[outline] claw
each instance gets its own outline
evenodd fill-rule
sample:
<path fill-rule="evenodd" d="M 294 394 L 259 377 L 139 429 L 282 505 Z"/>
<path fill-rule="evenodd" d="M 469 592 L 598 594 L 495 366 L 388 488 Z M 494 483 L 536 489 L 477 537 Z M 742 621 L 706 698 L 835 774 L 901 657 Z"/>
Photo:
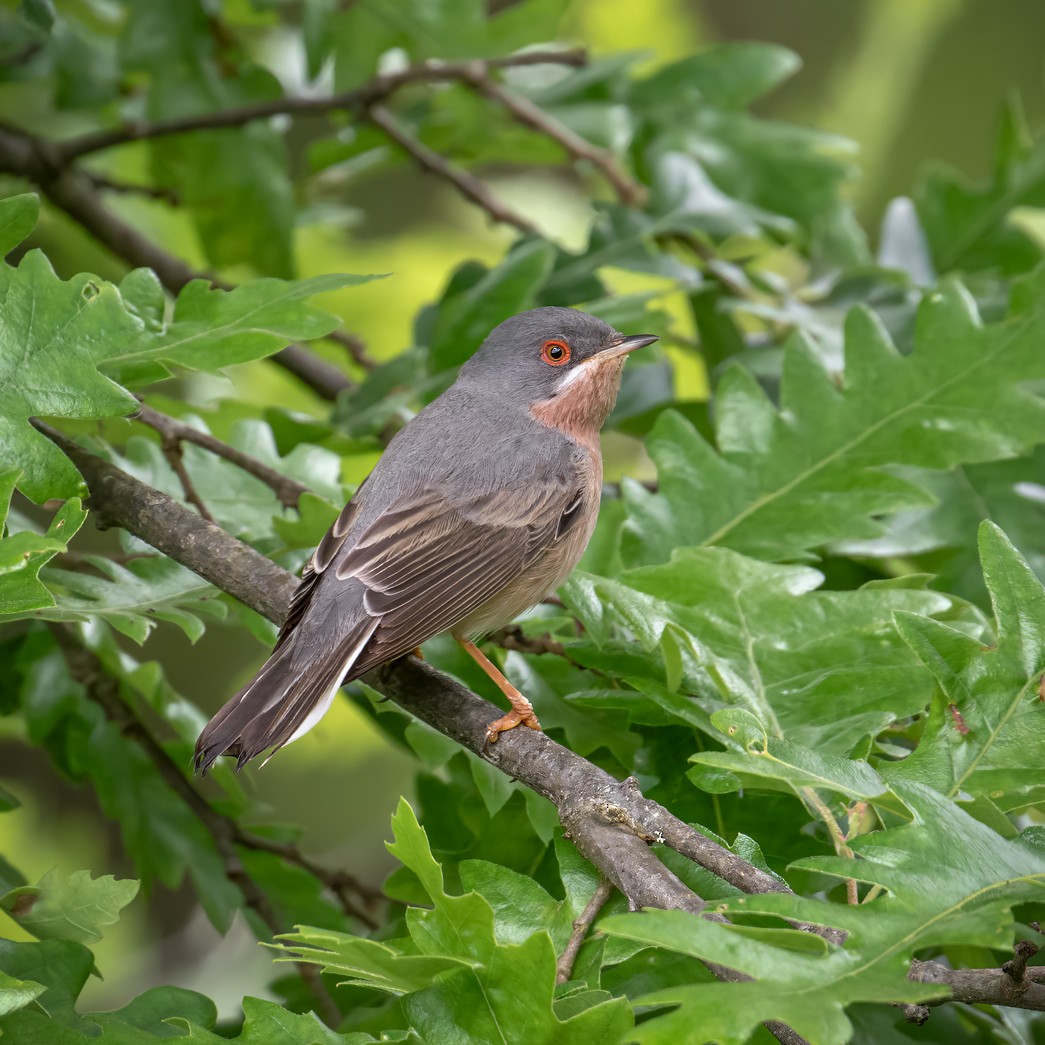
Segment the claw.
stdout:
<path fill-rule="evenodd" d="M 542 728 L 531 707 L 528 711 L 514 709 L 488 725 L 485 741 L 487 745 L 495 743 L 499 734 L 521 725 L 542 733 Z"/>

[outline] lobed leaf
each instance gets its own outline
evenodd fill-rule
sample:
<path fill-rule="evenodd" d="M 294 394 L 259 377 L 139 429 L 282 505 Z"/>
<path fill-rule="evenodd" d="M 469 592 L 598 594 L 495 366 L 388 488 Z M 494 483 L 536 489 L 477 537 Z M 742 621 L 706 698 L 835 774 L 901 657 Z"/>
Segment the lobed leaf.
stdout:
<path fill-rule="evenodd" d="M 62 939 L 84 944 L 93 944 L 104 936 L 103 929 L 118 920 L 120 910 L 135 898 L 140 884 L 133 880 L 119 881 L 109 874 L 93 880 L 88 870 L 77 871 L 64 878 L 52 869 L 34 886 L 21 886 L 0 897 L 0 906 L 27 931 L 39 939 Z"/>
<path fill-rule="evenodd" d="M 844 382 L 838 387 L 800 338 L 792 338 L 786 348 L 779 409 L 768 400 L 748 373 L 735 366 L 720 383 L 715 410 L 716 449 L 712 448 L 687 421 L 668 411 L 656 423 L 647 446 L 658 467 L 660 492 L 652 493 L 631 482 L 623 485 L 629 518 L 622 535 L 622 554 L 629 565 L 663 561 L 676 547 L 719 545 L 769 560 L 798 558 L 832 541 L 874 537 L 884 531 L 877 515 L 926 504 L 926 492 L 886 467 L 900 465 L 938 469 L 1017 454 L 1045 438 L 1045 403 L 1026 387 L 1031 380 L 1045 377 L 1045 357 L 1039 349 L 1045 333 L 1045 310 L 1032 306 L 1000 323 L 982 325 L 965 290 L 952 282 L 922 304 L 913 354 L 903 357 L 894 350 L 879 323 L 867 311 L 853 310 L 846 325 Z"/>

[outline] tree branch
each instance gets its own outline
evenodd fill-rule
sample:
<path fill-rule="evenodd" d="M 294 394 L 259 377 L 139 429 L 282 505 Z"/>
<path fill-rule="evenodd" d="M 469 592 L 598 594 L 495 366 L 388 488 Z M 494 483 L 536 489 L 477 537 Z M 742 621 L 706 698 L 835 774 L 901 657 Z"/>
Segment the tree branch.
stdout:
<path fill-rule="evenodd" d="M 946 984 L 951 989 L 951 997 L 927 1001 L 918 1006 L 903 1006 L 908 1022 L 925 1023 L 931 1008 L 949 1001 L 1012 1007 L 1045 1012 L 1045 969 L 1038 967 L 1025 970 L 1025 974 L 1016 980 L 1004 969 L 952 969 L 936 961 L 921 961 L 914 959 L 907 978 L 916 982 Z"/>
<path fill-rule="evenodd" d="M 138 121 L 107 130 L 97 131 L 56 143 L 56 156 L 60 163 L 66 165 L 86 155 L 127 143 L 195 131 L 235 128 L 254 121 L 280 115 L 321 114 L 341 110 L 359 112 L 385 99 L 404 86 L 424 82 L 449 82 L 463 80 L 479 70 L 485 77 L 489 70 L 545 64 L 552 64 L 581 67 L 587 63 L 587 53 L 583 49 L 534 51 L 481 61 L 449 62 L 429 60 L 392 73 L 378 75 L 359 88 L 324 97 L 302 97 L 286 96 L 236 108 L 195 114 L 158 121 Z"/>
<path fill-rule="evenodd" d="M 406 132 L 386 107 L 374 104 L 366 109 L 365 117 L 408 154 L 421 168 L 446 180 L 463 196 L 487 212 L 494 221 L 512 226 L 524 234 L 537 233 L 537 228 L 525 218 L 515 212 L 494 195 L 484 183 L 469 172 L 450 163 L 446 158 Z"/>
<path fill-rule="evenodd" d="M 508 744 L 486 745 L 486 726 L 500 711 L 450 677 L 415 657 L 406 657 L 368 673 L 363 680 L 430 725 L 557 805 L 564 828 L 577 839 L 591 823 L 641 843 L 644 851 L 653 843 L 663 843 L 743 891 L 749 893 L 789 892 L 788 885 L 721 846 L 642 795 L 633 777 L 622 782 L 539 732 L 514 730 Z M 277 624 L 283 622 L 298 581 L 288 571 L 168 497 L 79 446 L 54 428 L 34 419 L 33 425 L 62 449 L 82 474 L 90 491 L 88 504 L 100 527 L 122 527 Z M 643 899 L 658 899 L 657 881 L 642 885 Z M 671 874 L 661 865 L 665 900 L 672 895 Z M 612 879 L 620 873 L 603 859 L 592 861 Z M 644 902 L 639 906 L 663 906 Z"/>
<path fill-rule="evenodd" d="M 180 442 L 190 442 L 226 460 L 268 485 L 275 493 L 285 508 L 296 508 L 302 494 L 308 492 L 308 487 L 251 456 L 194 427 L 156 410 L 142 402 L 137 413 L 131 416 L 160 433 L 166 453 L 167 445 L 180 446 Z M 209 514 L 201 511 L 205 518 L 213 520 Z"/>
<path fill-rule="evenodd" d="M 660 862 L 650 845 L 663 843 L 744 892 L 789 892 L 785 883 L 724 849 L 642 794 L 633 778 L 619 783 L 606 772 L 536 731 L 515 731 L 499 745 L 485 745 L 486 725 L 500 711 L 453 679 L 414 657 L 407 657 L 368 673 L 364 681 L 428 724 L 557 805 L 562 824 L 580 852 L 624 894 L 633 908 L 682 909 L 714 919 L 722 917 L 706 910 L 706 903 Z M 33 423 L 65 452 L 82 473 L 90 489 L 90 505 L 101 525 L 122 526 L 278 624 L 284 618 L 297 582 L 288 572 L 184 507 L 86 451 L 47 425 Z M 950 984 L 954 1000 L 1045 1010 L 1045 975 L 1014 960 L 1008 970 L 951 970 L 933 961 L 913 964 L 912 979 Z M 788 1027 L 770 1027 L 779 1040 L 796 1045 L 803 1040 Z M 795 923 L 838 944 L 845 938 L 835 930 Z M 713 967 L 715 975 L 732 981 L 742 977 L 735 970 Z"/>

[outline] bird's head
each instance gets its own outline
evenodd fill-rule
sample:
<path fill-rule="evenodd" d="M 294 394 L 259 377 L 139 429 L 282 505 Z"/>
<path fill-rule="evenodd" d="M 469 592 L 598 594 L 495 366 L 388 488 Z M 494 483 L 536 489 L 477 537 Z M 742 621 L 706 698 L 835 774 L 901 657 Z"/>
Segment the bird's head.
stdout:
<path fill-rule="evenodd" d="M 562 307 L 544 307 L 523 312 L 502 322 L 493 330 L 476 353 L 462 368 L 459 381 L 527 408 L 537 420 L 575 435 L 588 436 L 597 432 L 612 410 L 620 383 L 621 372 L 628 353 L 659 340 L 655 335 L 623 335 L 595 316 L 573 309 Z"/>

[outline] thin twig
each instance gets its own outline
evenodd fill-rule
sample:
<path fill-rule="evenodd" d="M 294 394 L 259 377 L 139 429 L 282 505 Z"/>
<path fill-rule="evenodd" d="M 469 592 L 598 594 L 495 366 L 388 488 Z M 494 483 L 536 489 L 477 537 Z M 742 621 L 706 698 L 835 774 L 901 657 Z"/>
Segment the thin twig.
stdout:
<path fill-rule="evenodd" d="M 574 161 L 587 162 L 601 172 L 614 189 L 621 202 L 629 206 L 642 206 L 648 195 L 646 188 L 622 169 L 611 152 L 590 143 L 528 99 L 512 92 L 491 78 L 481 66 L 477 65 L 465 75 L 466 81 L 480 93 L 502 105 L 517 122 L 538 132 L 561 145 Z"/>
<path fill-rule="evenodd" d="M 173 189 L 165 187 L 130 183 L 119 180 L 91 171 L 83 171 L 97 189 L 125 195 L 135 195 L 167 203 L 171 206 L 180 206 L 181 200 L 177 192 Z"/>
<path fill-rule="evenodd" d="M 382 105 L 371 105 L 366 110 L 366 118 L 380 129 L 422 168 L 446 180 L 463 196 L 487 212 L 494 221 L 512 226 L 524 234 L 537 233 L 536 226 L 504 204 L 482 181 L 469 172 L 452 164 L 444 157 L 405 131 L 396 120 L 391 111 Z"/>
<path fill-rule="evenodd" d="M 196 507 L 200 515 L 205 519 L 211 522 L 215 522 L 214 517 L 207 507 L 197 490 L 185 465 L 180 439 L 175 436 L 165 433 L 161 433 L 161 448 L 165 458 L 178 478 L 186 501 Z"/>
<path fill-rule="evenodd" d="M 804 787 L 799 789 L 802 797 L 813 809 L 825 825 L 832 840 L 836 854 L 841 857 L 849 859 L 855 859 L 855 854 L 848 844 L 847 839 L 836 819 L 829 808 L 818 795 L 813 787 Z M 847 899 L 848 904 L 859 904 L 858 886 L 855 879 L 846 879 Z"/>
<path fill-rule="evenodd" d="M 366 370 L 371 370 L 379 366 L 378 362 L 367 353 L 365 342 L 358 335 L 346 331 L 336 330 L 327 335 L 325 339 L 334 342 L 346 350 L 350 358 L 358 365 Z"/>
<path fill-rule="evenodd" d="M 739 270 L 731 263 L 722 259 L 713 246 L 696 234 L 680 231 L 674 231 L 660 234 L 656 239 L 663 244 L 668 244 L 674 241 L 687 248 L 703 262 L 709 272 L 723 288 L 735 297 L 742 300 L 755 301 L 759 300 L 759 296 L 751 285 L 733 273 Z"/>
<path fill-rule="evenodd" d="M 537 655 L 544 654 L 552 654 L 570 659 L 567 650 L 562 644 L 547 634 L 540 636 L 527 636 L 519 625 L 509 625 L 486 636 L 488 641 L 507 650 Z"/>
<path fill-rule="evenodd" d="M 168 445 L 177 447 L 181 442 L 190 442 L 226 460 L 263 482 L 273 490 L 284 507 L 297 508 L 301 495 L 308 492 L 308 487 L 253 457 L 223 442 L 212 435 L 158 411 L 143 402 L 133 417 L 152 428 L 160 434 L 166 454 Z M 206 513 L 204 518 L 212 518 Z"/>
<path fill-rule="evenodd" d="M 431 60 L 391 73 L 377 75 L 359 88 L 324 97 L 281 97 L 245 106 L 154 121 L 135 121 L 112 129 L 96 131 L 55 144 L 60 164 L 66 165 L 86 155 L 127 143 L 188 132 L 240 127 L 254 121 L 280 115 L 319 114 L 342 110 L 359 112 L 383 100 L 406 85 L 427 82 L 449 82 L 463 80 L 474 71 L 547 64 L 581 67 L 587 63 L 587 53 L 582 49 L 534 51 L 482 61 L 446 62 Z"/>
<path fill-rule="evenodd" d="M 601 877 L 592 895 L 578 918 L 574 920 L 571 935 L 562 954 L 557 962 L 556 983 L 563 984 L 570 980 L 575 962 L 581 947 L 593 922 L 612 894 L 614 887 L 608 879 Z"/>
<path fill-rule="evenodd" d="M 294 843 L 277 841 L 246 831 L 234 823 L 236 843 L 242 847 L 270 853 L 278 856 L 289 863 L 295 864 L 314 876 L 339 899 L 346 914 L 356 918 L 372 929 L 378 928 L 377 923 L 367 911 L 359 907 L 354 898 L 359 897 L 370 907 L 387 900 L 382 891 L 368 885 L 347 871 L 326 868 L 304 855 Z"/>
<path fill-rule="evenodd" d="M 1026 978 L 1028 960 L 1038 953 L 1040 948 L 1030 940 L 1023 940 L 1018 942 L 1014 950 L 1013 958 L 1005 962 L 1001 967 L 1003 972 L 1017 985 L 1023 983 Z"/>

